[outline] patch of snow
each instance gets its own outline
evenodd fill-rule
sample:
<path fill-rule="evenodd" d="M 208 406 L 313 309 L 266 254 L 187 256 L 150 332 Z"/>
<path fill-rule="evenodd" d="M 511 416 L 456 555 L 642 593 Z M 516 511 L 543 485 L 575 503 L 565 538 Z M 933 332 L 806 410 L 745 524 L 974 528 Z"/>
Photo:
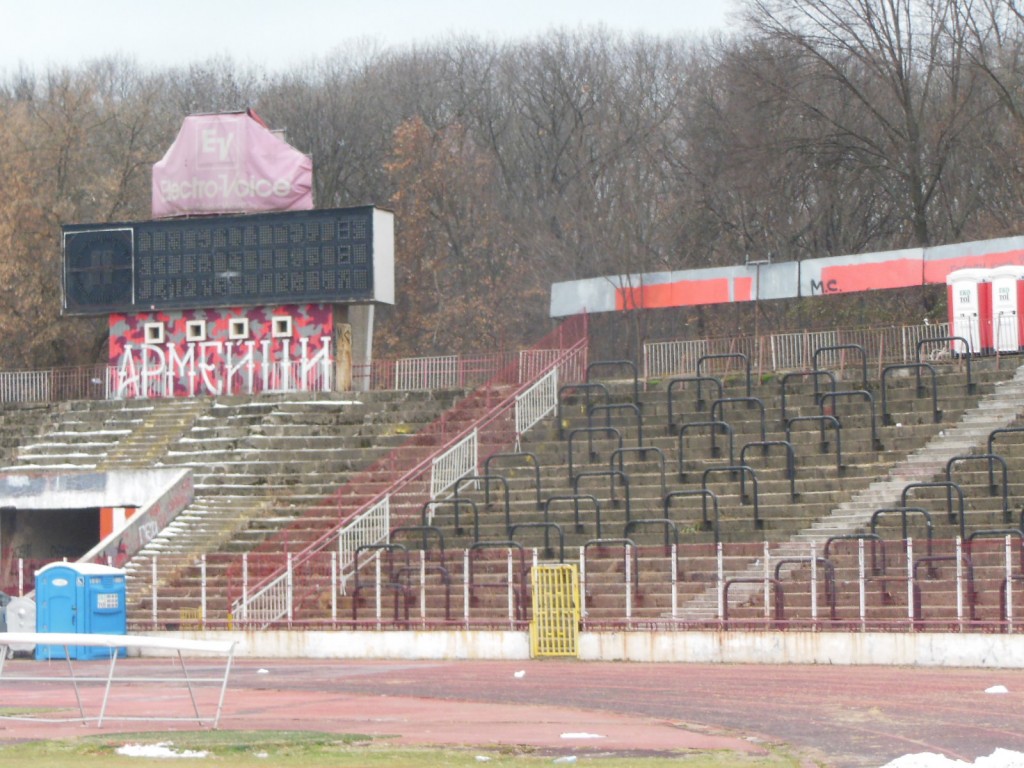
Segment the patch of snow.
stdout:
<path fill-rule="evenodd" d="M 598 739 L 605 737 L 602 735 L 583 732 L 569 732 L 560 734 L 562 739 Z"/>
<path fill-rule="evenodd" d="M 204 750 L 187 750 L 179 751 L 173 750 L 173 742 L 159 742 L 161 743 L 147 745 L 141 744 L 127 744 L 116 749 L 116 754 L 134 757 L 169 758 L 206 758 L 209 753 Z"/>
<path fill-rule="evenodd" d="M 886 764 L 881 768 L 1024 768 L 1024 753 L 998 748 L 991 755 L 978 757 L 975 762 L 971 763 L 949 758 L 943 755 L 934 753 L 921 753 L 905 755 Z"/>
<path fill-rule="evenodd" d="M 1002 685 L 997 685 L 989 687 L 985 691 L 985 693 L 992 694 L 1005 694 L 1009 692 L 1006 686 Z"/>

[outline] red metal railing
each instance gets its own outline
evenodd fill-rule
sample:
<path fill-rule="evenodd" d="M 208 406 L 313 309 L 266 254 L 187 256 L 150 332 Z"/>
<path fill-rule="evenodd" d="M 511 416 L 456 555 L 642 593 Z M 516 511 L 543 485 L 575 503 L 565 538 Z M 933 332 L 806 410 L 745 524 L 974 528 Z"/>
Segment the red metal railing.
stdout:
<path fill-rule="evenodd" d="M 286 565 L 281 560 L 290 553 L 289 602 L 299 611 L 303 601 L 317 595 L 330 581 L 337 565 L 344 569 L 347 563 L 331 564 L 340 530 L 387 500 L 389 527 L 418 522 L 423 503 L 431 499 L 431 473 L 434 459 L 471 433 L 476 433 L 479 462 L 515 444 L 515 396 L 535 383 L 536 378 L 557 366 L 564 380 L 582 380 L 586 368 L 587 322 L 585 315 L 570 319 L 502 369 L 485 384 L 410 439 L 358 475 L 322 503 L 307 510 L 289 526 L 257 547 L 248 561 L 247 595 L 254 595 L 285 578 Z M 241 596 L 242 571 L 241 560 L 229 569 L 229 594 L 236 603 Z M 545 366 L 533 365 L 537 357 L 549 360 Z M 523 371 L 537 374 L 523 378 Z"/>

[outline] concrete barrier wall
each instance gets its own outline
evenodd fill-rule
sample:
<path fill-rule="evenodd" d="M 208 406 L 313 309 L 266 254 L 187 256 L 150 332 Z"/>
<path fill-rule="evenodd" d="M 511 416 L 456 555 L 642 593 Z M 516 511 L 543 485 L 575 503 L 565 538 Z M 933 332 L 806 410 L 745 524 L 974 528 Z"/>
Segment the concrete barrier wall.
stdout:
<path fill-rule="evenodd" d="M 1024 635 L 1006 634 L 908 633 L 744 632 L 668 632 L 630 631 L 580 634 L 580 660 L 593 661 L 708 663 L 884 665 L 951 667 L 1024 668 Z M 529 633 L 508 631 L 288 631 L 168 633 L 180 638 L 237 641 L 237 656 L 253 658 L 305 658 L 351 660 L 382 659 L 428 660 L 520 660 L 530 658 Z M 145 655 L 161 655 L 156 651 L 144 651 Z"/>

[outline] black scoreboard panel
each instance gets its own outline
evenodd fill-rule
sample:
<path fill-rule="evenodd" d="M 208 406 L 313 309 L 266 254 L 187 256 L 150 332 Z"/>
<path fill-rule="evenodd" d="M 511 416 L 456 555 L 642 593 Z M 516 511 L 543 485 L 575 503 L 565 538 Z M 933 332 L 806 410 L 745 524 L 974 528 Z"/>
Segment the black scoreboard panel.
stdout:
<path fill-rule="evenodd" d="M 64 226 L 64 309 L 67 314 L 82 314 L 294 303 L 354 303 L 374 300 L 374 207 L 166 220 L 120 224 L 72 225 Z"/>

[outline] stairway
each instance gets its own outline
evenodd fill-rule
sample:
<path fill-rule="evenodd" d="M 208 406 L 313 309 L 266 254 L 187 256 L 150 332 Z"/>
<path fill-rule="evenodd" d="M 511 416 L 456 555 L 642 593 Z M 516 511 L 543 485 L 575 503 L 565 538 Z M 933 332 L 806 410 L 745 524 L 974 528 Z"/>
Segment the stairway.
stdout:
<path fill-rule="evenodd" d="M 117 469 L 150 468 L 160 465 L 169 448 L 187 432 L 201 415 L 208 413 L 213 404 L 210 398 L 152 400 L 151 410 L 141 412 L 145 415 L 136 428 L 119 440 L 96 465 L 98 471 Z"/>

